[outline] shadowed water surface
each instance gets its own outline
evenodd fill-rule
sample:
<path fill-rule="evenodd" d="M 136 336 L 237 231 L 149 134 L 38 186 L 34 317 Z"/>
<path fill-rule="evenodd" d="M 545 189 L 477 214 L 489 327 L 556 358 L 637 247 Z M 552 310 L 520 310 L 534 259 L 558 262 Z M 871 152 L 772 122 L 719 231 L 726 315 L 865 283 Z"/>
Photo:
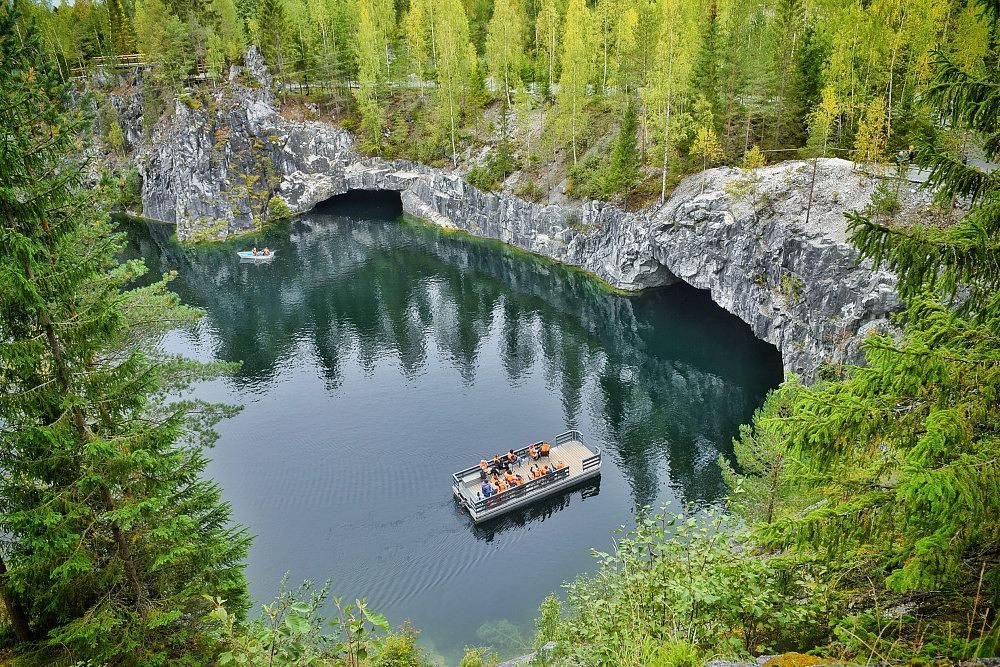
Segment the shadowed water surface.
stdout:
<path fill-rule="evenodd" d="M 392 200 L 353 198 L 325 208 L 238 244 L 268 246 L 278 252 L 270 265 L 239 264 L 232 244 L 183 248 L 171 242 L 167 225 L 129 224 L 129 255 L 144 257 L 153 272 L 178 271 L 172 286 L 184 301 L 208 311 L 198 330 L 169 335 L 167 349 L 202 358 L 243 362 L 237 376 L 198 387 L 199 396 L 246 405 L 239 416 L 222 424 L 209 473 L 220 482 L 237 518 L 256 535 L 246 572 L 256 600 L 268 601 L 286 570 L 291 581 L 332 579 L 335 593 L 351 598 L 362 595 L 397 624 L 409 618 L 422 632 L 423 641 L 453 662 L 461 647 L 519 633 L 527 640 L 538 604 L 547 592 L 591 567 L 590 548 L 607 549 L 615 527 L 629 523 L 637 506 L 717 501 L 723 490 L 716 458 L 731 451 L 731 439 L 782 374 L 776 350 L 753 338 L 746 326 L 711 303 L 707 295 L 681 285 L 632 297 L 613 295 L 588 276 L 493 243 L 451 234 L 401 216 Z M 601 480 L 486 525 L 474 527 L 451 498 L 449 474 L 488 455 L 575 427 L 606 454 Z"/>

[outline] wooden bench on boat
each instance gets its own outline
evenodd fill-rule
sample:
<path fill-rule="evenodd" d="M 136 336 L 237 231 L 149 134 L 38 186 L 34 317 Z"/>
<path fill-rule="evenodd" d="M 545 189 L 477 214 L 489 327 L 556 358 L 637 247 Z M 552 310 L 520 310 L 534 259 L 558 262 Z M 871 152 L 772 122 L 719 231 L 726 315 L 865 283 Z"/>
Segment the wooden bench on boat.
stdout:
<path fill-rule="evenodd" d="M 456 498 L 467 510 L 475 523 L 479 523 L 524 506 L 537 500 L 563 491 L 583 481 L 600 475 L 601 457 L 600 450 L 587 445 L 578 431 L 572 430 L 558 435 L 550 441 L 551 448 L 549 456 L 540 458 L 537 463 L 553 466 L 558 461 L 563 461 L 567 467 L 553 471 L 543 477 L 532 479 L 528 469 L 536 462 L 528 456 L 529 445 L 513 451 L 524 460 L 513 467 L 512 472 L 521 475 L 526 482 L 484 499 L 481 492 L 482 477 L 479 464 L 453 474 L 453 491 Z M 541 447 L 542 441 L 533 444 L 537 448 Z"/>

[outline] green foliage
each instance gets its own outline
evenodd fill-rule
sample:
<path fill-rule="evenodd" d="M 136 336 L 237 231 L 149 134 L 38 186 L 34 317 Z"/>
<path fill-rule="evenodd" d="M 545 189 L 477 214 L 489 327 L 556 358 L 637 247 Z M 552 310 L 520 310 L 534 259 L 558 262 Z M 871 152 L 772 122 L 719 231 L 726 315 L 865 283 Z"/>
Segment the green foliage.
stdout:
<path fill-rule="evenodd" d="M 549 641 L 557 640 L 559 627 L 562 616 L 562 605 L 558 598 L 554 595 L 549 595 L 542 602 L 539 609 L 539 616 L 535 619 L 536 633 L 534 643 L 534 647 L 536 650 Z"/>
<path fill-rule="evenodd" d="M 481 648 L 467 648 L 459 664 L 459 667 L 494 667 L 500 662 L 496 655 L 487 649 Z"/>
<path fill-rule="evenodd" d="M 903 207 L 899 197 L 895 189 L 886 181 L 882 180 L 876 185 L 869 203 L 865 208 L 863 212 L 867 215 L 879 218 L 892 218 L 901 211 Z"/>
<path fill-rule="evenodd" d="M 499 189 L 506 177 L 515 171 L 517 165 L 513 151 L 513 144 L 510 129 L 510 109 L 503 105 L 499 113 L 500 126 L 500 135 L 496 144 L 487 154 L 484 165 L 474 167 L 468 172 L 466 179 L 469 183 L 483 190 L 490 191 Z"/>
<path fill-rule="evenodd" d="M 790 416 L 796 397 L 803 388 L 793 375 L 777 390 L 769 394 L 763 406 L 755 412 L 752 425 L 741 425 L 739 438 L 734 439 L 734 453 L 738 470 L 724 457 L 720 457 L 723 478 L 729 488 L 728 509 L 750 525 L 773 523 L 776 518 L 796 513 L 813 501 L 815 493 L 810 491 L 805 469 L 797 457 L 789 450 L 788 443 L 792 426 L 783 420 Z"/>
<path fill-rule="evenodd" d="M 528 175 L 515 190 L 515 195 L 528 201 L 539 203 L 545 198 L 545 193 L 534 178 Z"/>
<path fill-rule="evenodd" d="M 784 271 L 779 279 L 778 290 L 787 303 L 796 304 L 800 302 L 805 284 L 801 277 L 789 271 Z"/>
<path fill-rule="evenodd" d="M 257 42 L 266 61 L 274 70 L 279 77 L 284 73 L 284 51 L 288 44 L 287 25 L 287 18 L 284 0 L 260 0 L 258 6 L 257 23 L 258 29 Z"/>
<path fill-rule="evenodd" d="M 117 264 L 115 257 L 123 246 L 91 190 L 81 189 L 76 137 L 83 119 L 68 110 L 68 92 L 40 49 L 38 33 L 30 27 L 19 36 L 10 4 L 0 11 L 0 132 L 5 138 L 3 167 L 0 171 L 0 347 L 0 382 L 6 389 L 0 404 L 0 464 L 6 473 L 0 481 L 0 527 L 4 531 L 8 611 L 19 620 L 19 639 L 37 638 L 33 659 L 45 663 L 71 658 L 140 665 L 206 660 L 205 594 L 225 597 L 238 618 L 249 604 L 242 568 L 250 537 L 230 523 L 230 512 L 216 484 L 200 478 L 207 461 L 202 450 L 215 439 L 210 426 L 235 410 L 194 400 L 173 400 L 176 391 L 229 369 L 171 357 L 156 346 L 166 330 L 191 325 L 200 313 L 182 305 L 166 287 L 167 278 L 140 289 L 125 289 L 146 270 L 140 263 Z"/>
<path fill-rule="evenodd" d="M 635 530 L 619 539 L 615 553 L 595 553 L 599 569 L 594 576 L 580 578 L 568 586 L 569 617 L 561 623 L 559 634 L 568 653 L 582 665 L 610 664 L 639 667 L 650 664 L 650 659 L 663 649 L 662 664 L 685 664 L 701 651 L 732 657 L 767 651 L 786 644 L 810 641 L 820 632 L 830 610 L 827 598 L 828 590 L 819 577 L 823 570 L 809 561 L 793 557 L 756 553 L 731 516 L 714 510 L 695 515 L 690 512 L 639 516 Z M 684 643 L 664 650 L 667 643 Z"/>
<path fill-rule="evenodd" d="M 286 202 L 282 197 L 275 195 L 269 200 L 267 208 L 267 223 L 273 223 L 289 219 L 292 215 L 291 211 Z"/>
<path fill-rule="evenodd" d="M 626 198 L 637 186 L 641 175 L 640 168 L 640 157 L 638 149 L 638 118 L 636 109 L 634 104 L 630 102 L 627 106 L 611 154 L 609 163 L 603 175 L 602 195 L 606 198 Z"/>

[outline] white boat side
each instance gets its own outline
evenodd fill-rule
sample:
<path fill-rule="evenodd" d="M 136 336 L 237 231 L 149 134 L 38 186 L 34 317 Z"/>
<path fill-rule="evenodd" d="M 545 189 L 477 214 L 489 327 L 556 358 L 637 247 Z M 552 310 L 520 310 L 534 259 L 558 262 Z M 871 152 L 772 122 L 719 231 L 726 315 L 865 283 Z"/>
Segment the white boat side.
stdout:
<path fill-rule="evenodd" d="M 527 469 L 534 463 L 527 455 L 530 445 L 514 451 L 522 459 L 514 469 L 515 474 L 520 474 L 529 481 L 485 499 L 479 490 L 482 480 L 480 467 L 477 465 L 453 474 L 453 492 L 456 498 L 469 513 L 475 523 L 480 523 L 530 504 L 538 500 L 564 491 L 584 481 L 600 475 L 602 458 L 601 451 L 586 444 L 578 430 L 571 430 L 556 436 L 551 440 L 551 451 L 547 461 L 543 457 L 540 462 L 554 464 L 561 459 L 567 466 L 541 478 L 531 479 Z M 539 442 L 533 445 L 539 447 L 543 443 Z"/>

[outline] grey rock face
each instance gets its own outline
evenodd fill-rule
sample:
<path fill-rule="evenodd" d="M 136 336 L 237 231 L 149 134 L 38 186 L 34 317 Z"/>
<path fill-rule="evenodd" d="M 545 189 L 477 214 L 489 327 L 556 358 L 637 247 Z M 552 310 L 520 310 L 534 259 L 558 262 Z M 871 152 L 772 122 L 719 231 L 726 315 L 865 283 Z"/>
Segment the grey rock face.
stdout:
<path fill-rule="evenodd" d="M 351 134 L 323 123 L 288 121 L 277 112 L 270 90 L 270 79 L 258 56 L 252 51 L 245 70 L 234 72 L 226 92 L 217 93 L 213 104 L 196 110 L 179 102 L 173 116 L 157 125 L 152 141 L 137 154 L 144 178 L 143 199 L 145 216 L 176 223 L 181 240 L 204 234 L 219 238 L 251 228 L 254 207 L 245 185 L 247 174 L 261 173 L 261 162 L 269 162 L 276 181 L 275 190 L 295 213 L 308 211 L 321 201 L 350 190 L 398 190 L 405 211 L 442 226 L 497 240 L 585 269 L 617 288 L 634 291 L 683 281 L 710 292 L 715 302 L 747 323 L 755 335 L 779 348 L 786 370 L 813 379 L 823 362 L 858 362 L 862 334 L 885 325 L 887 315 L 898 307 L 894 276 L 857 263 L 857 255 L 847 241 L 845 211 L 862 208 L 870 199 L 874 185 L 855 173 L 853 164 L 839 159 L 819 159 L 814 180 L 812 163 L 790 162 L 761 170 L 754 179 L 737 169 L 719 168 L 685 179 L 664 205 L 636 214 L 599 201 L 570 205 L 538 205 L 507 194 L 485 193 L 467 184 L 459 174 L 408 162 L 359 157 Z M 922 195 L 903 192 L 906 206 L 920 205 Z"/>

